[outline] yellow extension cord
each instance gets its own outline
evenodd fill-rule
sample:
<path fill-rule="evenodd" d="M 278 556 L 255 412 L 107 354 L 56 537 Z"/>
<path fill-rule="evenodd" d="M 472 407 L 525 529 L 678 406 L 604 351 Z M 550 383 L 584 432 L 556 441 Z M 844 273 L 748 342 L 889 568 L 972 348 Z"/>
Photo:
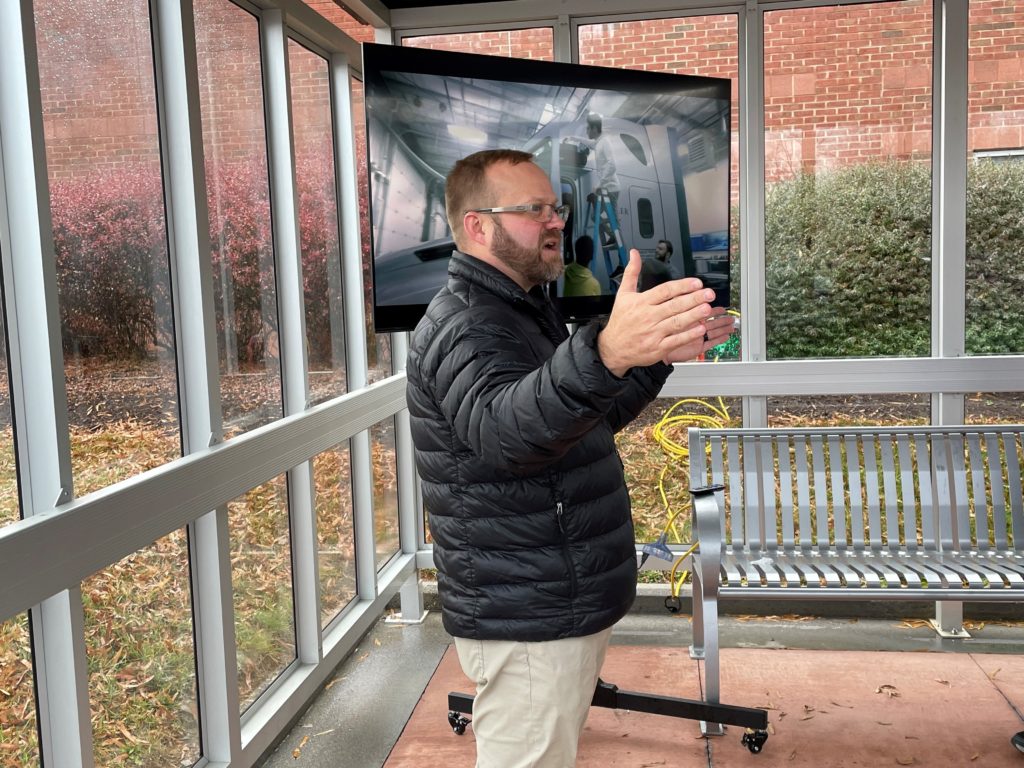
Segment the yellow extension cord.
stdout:
<path fill-rule="evenodd" d="M 667 520 L 661 537 L 673 536 L 674 543 L 683 543 L 674 522 L 683 509 L 673 511 L 665 490 L 664 481 L 666 475 L 671 468 L 678 465 L 688 476 L 689 460 L 689 448 L 672 437 L 673 430 L 695 426 L 722 428 L 728 426 L 730 416 L 723 400 L 719 395 L 717 399 L 717 406 L 705 400 L 696 398 L 685 398 L 673 404 L 653 427 L 653 437 L 669 458 L 669 462 L 662 470 L 659 476 L 658 489 L 667 514 Z M 694 541 L 683 554 L 675 559 L 670 572 L 671 596 L 677 598 L 682 587 L 690 573 L 688 569 L 677 575 L 682 564 L 699 546 L 699 541 Z M 699 406 L 710 413 L 681 410 L 688 406 Z M 740 313 L 729 309 L 728 314 L 738 318 Z M 713 363 L 719 361 L 715 356 Z"/>

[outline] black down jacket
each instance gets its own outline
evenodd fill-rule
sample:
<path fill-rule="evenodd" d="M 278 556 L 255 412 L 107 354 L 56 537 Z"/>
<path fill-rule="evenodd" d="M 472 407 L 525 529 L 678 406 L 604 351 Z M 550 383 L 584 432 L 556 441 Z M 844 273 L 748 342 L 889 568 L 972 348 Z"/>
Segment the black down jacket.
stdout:
<path fill-rule="evenodd" d="M 537 288 L 528 294 L 494 267 L 457 251 L 451 259 L 447 284 L 432 301 L 411 342 L 407 366 L 411 429 L 433 543 L 444 627 L 453 637 L 539 641 L 592 634 L 612 625 L 626 613 L 635 598 L 636 558 L 629 498 L 613 435 L 654 399 L 672 368 L 662 364 L 633 370 L 624 378 L 615 377 L 601 362 L 596 349 L 597 325 L 586 325 L 570 337 L 558 312 Z"/>

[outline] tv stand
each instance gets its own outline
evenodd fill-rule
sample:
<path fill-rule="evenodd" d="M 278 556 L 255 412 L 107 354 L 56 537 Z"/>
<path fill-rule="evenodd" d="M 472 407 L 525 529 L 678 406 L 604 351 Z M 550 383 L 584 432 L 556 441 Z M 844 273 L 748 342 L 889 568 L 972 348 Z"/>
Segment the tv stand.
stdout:
<path fill-rule="evenodd" d="M 640 712 L 701 721 L 710 725 L 737 725 L 745 728 L 741 741 L 753 754 L 759 753 L 768 737 L 767 727 L 768 721 L 766 710 L 662 696 L 657 694 L 622 691 L 616 686 L 599 679 L 591 706 Z M 465 715 L 472 712 L 473 696 L 469 694 L 452 692 L 448 694 L 449 723 L 456 734 L 462 735 L 470 721 Z"/>

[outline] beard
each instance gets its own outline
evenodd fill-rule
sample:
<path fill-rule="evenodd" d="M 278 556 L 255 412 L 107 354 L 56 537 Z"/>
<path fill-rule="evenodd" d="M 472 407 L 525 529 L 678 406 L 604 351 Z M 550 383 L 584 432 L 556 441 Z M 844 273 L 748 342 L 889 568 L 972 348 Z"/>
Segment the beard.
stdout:
<path fill-rule="evenodd" d="M 512 238 L 504 228 L 500 221 L 496 221 L 494 238 L 492 244 L 492 251 L 494 255 L 525 278 L 532 285 L 542 285 L 555 280 L 563 273 L 564 265 L 560 254 L 557 262 L 547 262 L 544 257 L 543 242 L 552 238 L 562 239 L 561 229 L 547 229 L 542 232 L 535 247 L 522 246 Z"/>

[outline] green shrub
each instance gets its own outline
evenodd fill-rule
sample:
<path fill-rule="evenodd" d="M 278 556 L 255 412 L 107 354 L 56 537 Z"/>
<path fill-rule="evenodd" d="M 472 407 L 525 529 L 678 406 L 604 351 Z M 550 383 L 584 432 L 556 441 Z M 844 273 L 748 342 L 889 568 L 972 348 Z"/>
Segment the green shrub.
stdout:
<path fill-rule="evenodd" d="M 772 186 L 766 201 L 766 295 L 769 356 L 773 358 L 928 355 L 931 294 L 930 177 L 927 165 L 891 163 L 855 166 L 816 176 L 808 175 Z"/>
<path fill-rule="evenodd" d="M 1024 164 L 1013 162 L 982 162 L 971 165 L 967 192 L 966 335 L 966 350 L 973 354 L 997 354 L 1018 353 L 1024 350 L 1024 306 L 1020 300 L 1024 287 Z"/>
<path fill-rule="evenodd" d="M 932 220 L 930 166 L 911 162 L 885 162 L 853 166 L 777 183 L 769 188 L 766 200 L 766 317 L 770 359 L 866 356 L 925 356 L 930 353 Z M 967 265 L 967 350 L 971 353 L 1015 353 L 1024 349 L 1024 309 L 1017 298 L 1024 287 L 1024 228 L 1020 212 L 1024 203 L 1024 165 L 982 163 L 970 165 L 968 180 Z"/>

